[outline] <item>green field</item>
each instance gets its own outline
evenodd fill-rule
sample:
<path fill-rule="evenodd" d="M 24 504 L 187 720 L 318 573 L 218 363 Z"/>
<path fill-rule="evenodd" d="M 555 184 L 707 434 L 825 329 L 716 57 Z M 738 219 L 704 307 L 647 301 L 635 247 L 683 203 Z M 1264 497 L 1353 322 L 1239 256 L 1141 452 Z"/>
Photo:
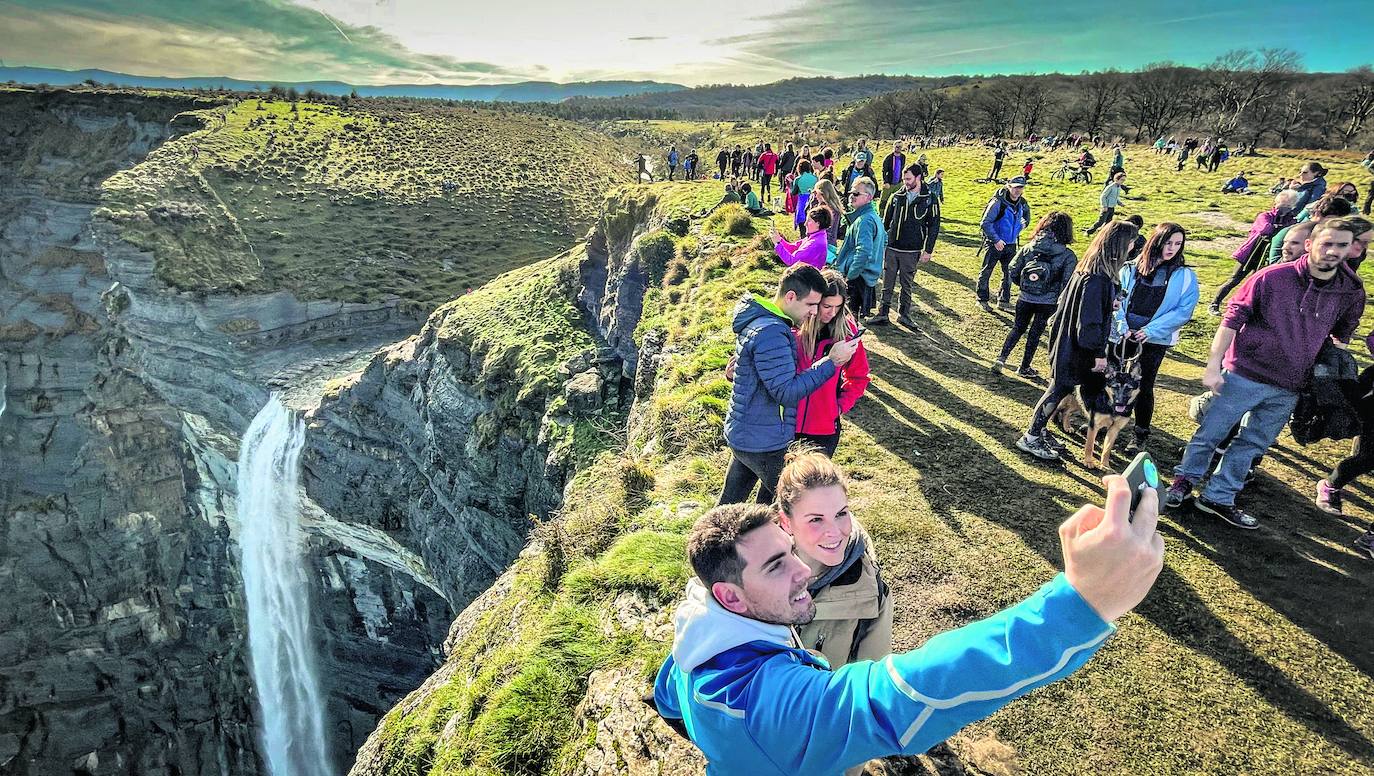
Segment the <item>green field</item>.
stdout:
<path fill-rule="evenodd" d="M 104 211 L 128 241 L 155 253 L 158 278 L 179 289 L 244 291 L 289 290 L 303 298 L 369 301 L 394 295 L 430 308 L 507 270 L 568 248 L 596 218 L 599 198 L 607 182 L 631 180 L 629 143 L 572 123 L 481 109 L 434 106 L 410 108 L 381 101 L 357 103 L 355 107 L 254 99 L 196 112 L 204 127 L 157 148 L 144 162 L 105 181 Z"/>
<path fill-rule="evenodd" d="M 1073 678 L 1032 694 L 953 738 L 952 749 L 966 765 L 995 774 L 1374 774 L 1374 657 L 1367 635 L 1374 632 L 1374 563 L 1349 546 L 1374 517 L 1374 490 L 1357 483 L 1346 519 L 1328 517 L 1309 502 L 1315 483 L 1344 452 L 1344 444 L 1298 447 L 1285 433 L 1241 501 L 1265 521 L 1260 532 L 1242 532 L 1185 511 L 1160 521 L 1169 550 L 1158 587 L 1097 658 Z M 719 434 L 729 390 L 721 371 L 732 349 L 728 311 L 741 292 L 768 290 L 779 271 L 758 218 L 741 228 L 730 216 L 694 222 L 662 284 L 647 296 L 640 332 L 665 331 L 672 356 L 627 440 L 606 439 L 610 449 L 578 477 L 560 518 L 516 566 L 516 590 L 473 625 L 438 689 L 390 714 L 382 725 L 384 763 L 404 773 L 568 772 L 596 735 L 571 719 L 591 671 L 620 670 L 647 680 L 669 645 L 649 628 L 617 622 L 613 600 L 628 592 L 649 603 L 651 622 L 664 622 L 688 573 L 681 560 L 685 531 L 716 495 L 728 460 Z M 1032 592 L 1059 564 L 1056 527 L 1078 504 L 1101 500 L 1099 476 L 1074 462 L 1045 466 L 1013 448 L 1041 388 L 988 370 L 1011 321 L 1008 313 L 983 313 L 974 302 L 978 218 L 995 185 L 978 183 L 990 156 L 980 148 L 929 150 L 931 165 L 947 169 L 945 228 L 934 261 L 919 273 L 919 334 L 889 326 L 866 337 L 875 380 L 849 419 L 837 457 L 854 480 L 850 502 L 872 533 L 896 597 L 896 647 L 914 648 L 938 632 L 992 613 Z M 1172 173 L 1161 156 L 1133 147 L 1126 158 L 1134 190 L 1121 212 L 1181 222 L 1190 229 L 1189 262 L 1199 268 L 1206 295 L 1234 266 L 1226 256 L 1269 197 L 1215 195 L 1236 164 L 1216 174 Z M 1185 415 L 1215 323 L 1202 308 L 1162 371 L 1153 450 L 1167 469 L 1194 426 Z M 1044 182 L 1051 159 L 1045 159 L 1026 194 L 1037 214 L 1062 206 L 1084 226 L 1095 215 L 1098 187 Z M 1350 156 L 1277 154 L 1241 162 L 1261 183 L 1311 157 L 1334 166 L 1330 181 L 1364 180 Z M 707 201 L 720 182 L 655 185 L 665 199 L 704 188 Z"/>

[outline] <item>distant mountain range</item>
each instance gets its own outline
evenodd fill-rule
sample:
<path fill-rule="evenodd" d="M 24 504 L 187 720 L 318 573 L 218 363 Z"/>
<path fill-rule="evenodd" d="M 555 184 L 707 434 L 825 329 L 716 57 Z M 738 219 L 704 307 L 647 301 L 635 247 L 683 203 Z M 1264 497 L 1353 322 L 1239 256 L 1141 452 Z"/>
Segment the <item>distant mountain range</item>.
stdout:
<path fill-rule="evenodd" d="M 555 102 L 574 97 L 619 97 L 685 90 L 683 85 L 651 81 L 604 81 L 561 83 L 536 81 L 483 85 L 407 84 L 385 85 L 354 85 L 338 81 L 285 82 L 266 80 L 253 81 L 222 77 L 197 77 L 179 78 L 133 75 L 96 69 L 75 70 L 23 67 L 0 67 L 0 83 L 12 81 L 25 84 L 74 85 L 88 80 L 128 87 L 190 89 L 266 90 L 275 85 L 304 92 L 310 90 L 332 95 L 346 95 L 355 90 L 360 96 L 379 97 L 413 97 L 481 101 Z"/>

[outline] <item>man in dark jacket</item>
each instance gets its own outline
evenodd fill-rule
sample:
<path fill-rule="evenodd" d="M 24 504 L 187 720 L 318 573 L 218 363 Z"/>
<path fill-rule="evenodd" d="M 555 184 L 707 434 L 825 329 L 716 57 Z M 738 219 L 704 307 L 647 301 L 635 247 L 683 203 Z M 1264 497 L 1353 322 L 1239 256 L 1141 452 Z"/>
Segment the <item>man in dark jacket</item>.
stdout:
<path fill-rule="evenodd" d="M 1010 180 L 1005 187 L 997 192 L 987 205 L 981 221 L 985 252 L 976 292 L 979 304 L 986 312 L 991 310 L 989 284 L 994 268 L 1000 265 L 1003 274 L 998 305 L 1010 311 L 1010 278 L 1007 271 L 1009 263 L 1015 254 L 1020 233 L 1030 222 L 1030 207 L 1022 195 L 1026 182 L 1024 178 L 1018 176 Z"/>
<path fill-rule="evenodd" d="M 1218 517 L 1235 528 L 1258 529 L 1258 520 L 1234 504 L 1254 460 L 1268 450 L 1289 419 L 1321 349 L 1330 341 L 1345 348 L 1357 327 L 1365 305 L 1365 291 L 1360 280 L 1345 263 L 1355 236 L 1353 226 L 1343 219 L 1325 219 L 1314 228 L 1306 243 L 1307 257 L 1270 266 L 1253 275 L 1238 289 L 1215 335 L 1202 381 L 1216 396 L 1187 447 L 1164 501 L 1168 508 L 1180 507 L 1211 468 L 1212 456 L 1229 431 L 1248 412 L 1250 417 L 1230 445 L 1195 503 L 1199 511 Z"/>
<path fill-rule="evenodd" d="M 923 179 L 921 166 L 913 164 L 906 168 L 902 175 L 903 188 L 891 197 L 884 212 L 883 221 L 888 237 L 884 260 L 884 275 L 881 308 L 877 314 L 866 321 L 869 325 L 886 325 L 889 321 L 892 298 L 899 278 L 901 286 L 898 324 L 915 329 L 915 323 L 910 317 L 912 293 L 919 264 L 930 260 L 934 246 L 934 209 L 930 192 Z"/>
<path fill-rule="evenodd" d="M 836 369 L 846 364 L 857 349 L 858 338 L 834 343 L 828 356 L 801 373 L 797 372 L 797 343 L 793 330 L 816 313 L 827 284 L 819 269 L 798 262 L 784 272 L 776 294 L 770 301 L 748 293 L 736 307 L 732 328 L 736 336 L 736 367 L 723 434 L 733 456 L 717 504 L 746 502 L 756 483 L 760 484 L 757 502 L 771 504 L 786 450 L 795 437 L 797 404 L 835 375 Z"/>
<path fill-rule="evenodd" d="M 730 159 L 730 153 L 728 149 L 722 148 L 717 155 L 716 160 L 719 170 L 720 177 L 722 180 L 726 179 L 726 174 Z"/>
<path fill-rule="evenodd" d="M 787 175 L 794 172 L 797 161 L 797 153 L 794 148 L 793 144 L 789 142 L 781 156 L 779 162 L 778 175 L 780 180 Z"/>
<path fill-rule="evenodd" d="M 854 183 L 860 179 L 866 177 L 876 182 L 878 178 L 872 169 L 871 162 L 864 158 L 863 163 L 859 165 L 860 159 L 855 159 L 843 172 L 841 186 L 843 195 L 847 200 L 852 190 Z"/>
<path fill-rule="evenodd" d="M 885 157 L 882 164 L 883 169 L 882 178 L 884 184 L 890 186 L 896 185 L 902 182 L 902 177 L 906 168 L 902 142 L 896 142 L 894 146 L 894 150 Z"/>

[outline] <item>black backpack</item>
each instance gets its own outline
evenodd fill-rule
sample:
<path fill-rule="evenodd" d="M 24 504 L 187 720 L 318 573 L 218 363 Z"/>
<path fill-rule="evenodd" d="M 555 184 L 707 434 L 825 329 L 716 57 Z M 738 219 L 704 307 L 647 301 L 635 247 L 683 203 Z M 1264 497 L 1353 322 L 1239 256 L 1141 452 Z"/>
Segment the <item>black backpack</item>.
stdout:
<path fill-rule="evenodd" d="M 1034 250 L 1027 258 L 1022 268 L 1017 285 L 1023 294 L 1040 295 L 1048 293 L 1052 286 L 1054 269 L 1049 260 L 1050 256 L 1047 252 Z"/>

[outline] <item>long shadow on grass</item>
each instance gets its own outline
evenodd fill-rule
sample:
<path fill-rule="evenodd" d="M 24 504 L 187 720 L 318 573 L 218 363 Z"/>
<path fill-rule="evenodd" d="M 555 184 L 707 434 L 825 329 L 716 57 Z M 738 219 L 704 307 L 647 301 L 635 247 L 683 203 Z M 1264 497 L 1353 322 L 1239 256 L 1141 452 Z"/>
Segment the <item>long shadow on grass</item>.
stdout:
<path fill-rule="evenodd" d="M 1363 560 L 1328 549 L 1335 533 L 1352 533 L 1338 524 L 1312 525 L 1310 518 L 1297 517 L 1308 535 L 1278 536 L 1272 529 L 1244 536 L 1214 520 L 1181 517 L 1180 528 L 1162 522 L 1163 529 L 1218 565 L 1250 592 L 1368 674 L 1374 671 L 1366 636 L 1372 627 L 1366 603 L 1374 592 L 1368 583 L 1358 581 Z M 923 490 L 927 501 L 942 520 L 962 531 L 955 509 L 971 511 L 1010 530 L 1055 567 L 1061 563 L 1056 527 L 1065 515 L 1052 501 L 1080 502 L 1083 494 L 1028 478 L 1007 467 L 994 453 L 955 430 L 921 434 L 921 455 L 913 454 L 913 437 L 888 394 L 881 403 L 858 402 L 851 420 L 891 453 L 922 473 L 923 481 L 943 486 Z M 1359 760 L 1374 759 L 1374 744 L 1317 698 L 1235 635 L 1188 583 L 1167 567 L 1150 598 L 1138 611 L 1177 643 L 1212 658 L 1280 711 Z M 972 404 L 942 384 L 874 353 L 868 354 L 875 371 L 924 400 L 1008 443 L 1021 429 Z M 1288 514 L 1304 514 L 1292 490 L 1264 477 L 1251 486 L 1260 498 L 1289 504 Z M 893 343 L 924 363 L 932 362 L 904 338 Z M 1009 393 L 1032 394 L 1032 386 L 1008 386 Z M 956 366 L 951 375 L 965 380 L 973 375 Z M 1066 470 L 1090 490 L 1097 490 L 1096 484 Z M 954 366 L 954 360 L 941 360 L 941 366 Z"/>

